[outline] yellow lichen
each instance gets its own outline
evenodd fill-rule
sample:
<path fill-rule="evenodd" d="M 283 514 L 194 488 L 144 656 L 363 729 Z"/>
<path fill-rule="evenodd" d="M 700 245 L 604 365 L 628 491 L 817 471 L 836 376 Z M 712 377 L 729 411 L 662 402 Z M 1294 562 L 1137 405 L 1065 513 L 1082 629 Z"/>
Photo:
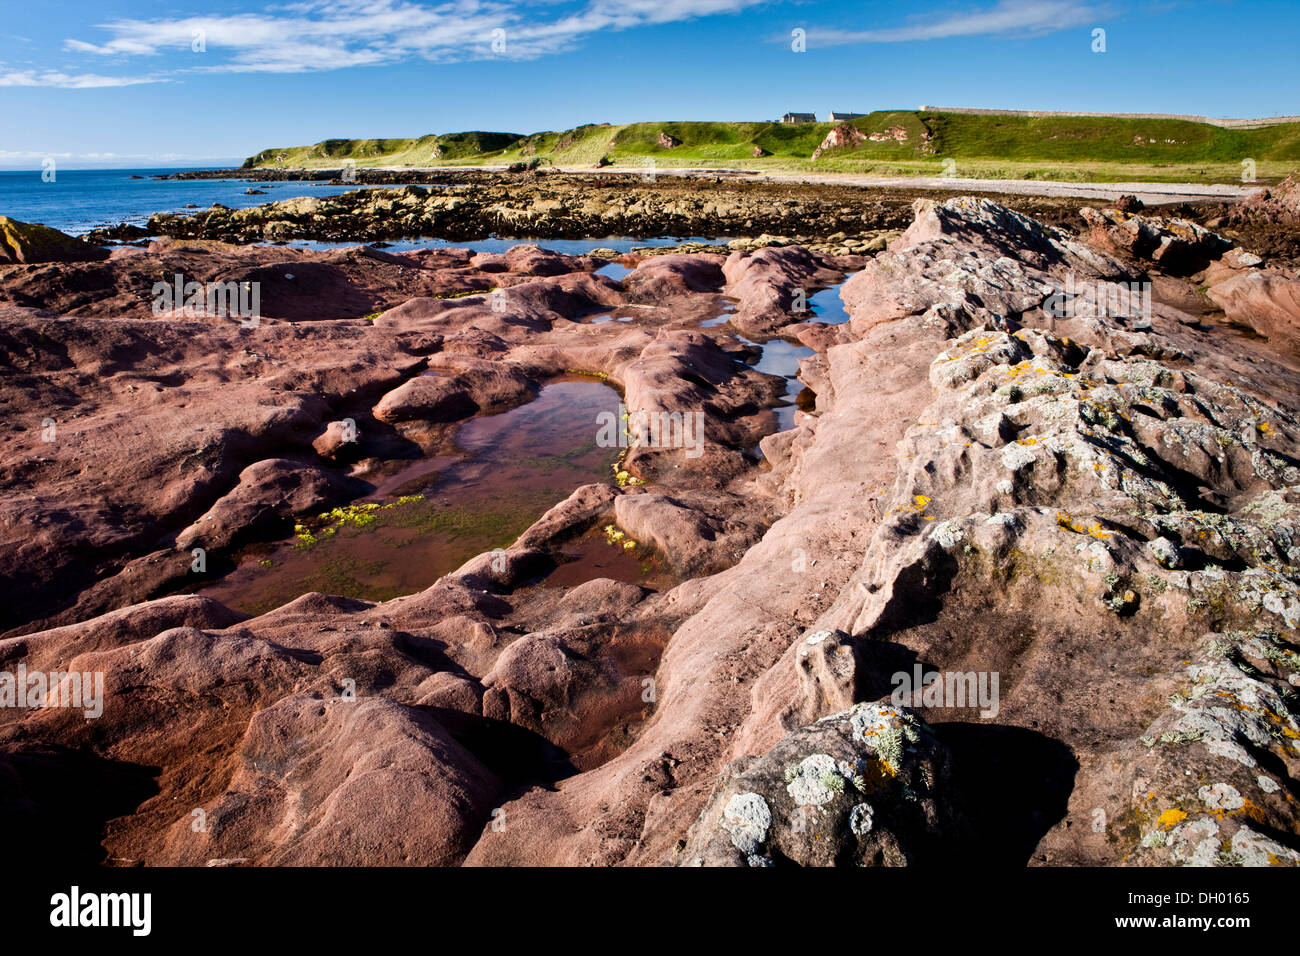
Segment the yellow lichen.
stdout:
<path fill-rule="evenodd" d="M 1175 807 L 1166 810 L 1157 818 L 1157 823 L 1161 828 L 1170 829 L 1187 818 L 1187 813 Z"/>

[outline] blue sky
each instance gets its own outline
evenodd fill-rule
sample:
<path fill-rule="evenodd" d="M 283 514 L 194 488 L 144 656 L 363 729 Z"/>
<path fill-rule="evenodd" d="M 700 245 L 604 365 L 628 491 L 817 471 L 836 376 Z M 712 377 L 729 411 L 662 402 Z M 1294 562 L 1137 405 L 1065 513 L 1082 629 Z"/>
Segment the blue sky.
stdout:
<path fill-rule="evenodd" d="M 1225 116 L 1300 114 L 1300 4 L 1294 1 L 1162 0 L 1126 4 L 1109 0 L 958 0 L 886 3 L 833 0 L 304 0 L 282 3 L 173 0 L 4 0 L 0 28 L 0 168 L 37 168 L 49 156 L 65 169 L 103 165 L 203 165 L 236 161 L 265 147 L 310 143 L 331 137 L 406 136 L 471 129 L 531 132 L 586 123 L 668 119 L 771 119 L 786 111 L 855 111 L 923 105 L 1189 113 Z M 794 29 L 806 30 L 806 51 L 791 49 Z M 1105 53 L 1093 52 L 1095 29 L 1105 30 Z"/>

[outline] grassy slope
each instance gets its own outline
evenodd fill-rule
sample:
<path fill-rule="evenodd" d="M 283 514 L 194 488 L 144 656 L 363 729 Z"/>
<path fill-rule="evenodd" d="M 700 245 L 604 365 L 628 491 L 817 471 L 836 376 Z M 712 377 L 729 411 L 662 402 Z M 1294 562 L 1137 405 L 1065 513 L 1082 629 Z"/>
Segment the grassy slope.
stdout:
<path fill-rule="evenodd" d="M 246 160 L 244 168 L 269 168 L 287 166 L 298 168 L 337 168 L 343 160 L 351 159 L 359 166 L 424 166 L 489 155 L 498 152 L 519 139 L 516 133 L 470 132 L 399 139 L 331 139 L 309 146 L 267 149 Z"/>
<path fill-rule="evenodd" d="M 1249 130 L 1227 130 L 1195 122 L 1090 117 L 1034 118 L 909 111 L 878 111 L 852 123 L 866 133 L 901 127 L 908 133 L 904 143 L 889 139 L 831 151 L 814 162 L 809 158 L 833 125 L 825 122 L 788 126 L 767 122 L 651 122 L 618 126 L 594 125 L 529 135 L 475 132 L 389 140 L 329 140 L 307 147 L 266 150 L 247 161 L 246 166 L 332 168 L 349 158 L 361 166 L 497 165 L 537 158 L 552 165 L 588 167 L 604 156 L 620 166 L 730 166 L 774 170 L 846 172 L 879 175 L 940 175 L 945 159 L 953 159 L 960 177 L 1221 182 L 1240 182 L 1243 159 L 1254 158 L 1260 181 L 1277 180 L 1300 164 L 1300 123 Z M 661 132 L 682 143 L 671 150 L 658 145 Z M 754 158 L 755 145 L 771 155 Z M 931 134 L 928 150 L 923 135 Z"/>

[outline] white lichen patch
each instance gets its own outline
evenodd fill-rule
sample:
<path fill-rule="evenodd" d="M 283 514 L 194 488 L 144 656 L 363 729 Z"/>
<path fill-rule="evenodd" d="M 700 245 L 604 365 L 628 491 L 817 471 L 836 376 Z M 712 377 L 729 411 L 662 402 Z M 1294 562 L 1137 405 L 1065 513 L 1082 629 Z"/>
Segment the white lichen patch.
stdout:
<path fill-rule="evenodd" d="M 765 841 L 772 821 L 771 813 L 766 801 L 761 795 L 751 792 L 744 792 L 732 796 L 724 809 L 722 826 L 729 831 L 732 844 L 745 855 L 754 855 Z"/>
<path fill-rule="evenodd" d="M 1283 846 L 1243 825 L 1234 835 L 1230 844 L 1232 854 L 1237 858 L 1241 865 L 1255 867 L 1300 864 L 1300 853 Z"/>
<path fill-rule="evenodd" d="M 945 521 L 935 524 L 932 534 L 933 539 L 946 550 L 952 550 L 964 539 L 964 535 L 959 526 L 951 522 Z"/>
<path fill-rule="evenodd" d="M 1231 785 L 1226 783 L 1219 783 L 1200 787 L 1197 794 L 1199 800 L 1211 809 L 1216 810 L 1234 811 L 1240 809 L 1244 804 L 1244 799 L 1239 791 Z"/>
<path fill-rule="evenodd" d="M 868 803 L 859 803 L 851 809 L 849 823 L 851 831 L 857 836 L 861 837 L 866 835 L 872 830 L 874 823 L 874 811 Z"/>
<path fill-rule="evenodd" d="M 1006 446 L 1001 457 L 1002 465 L 1015 474 L 1030 466 L 1038 459 L 1038 452 L 1033 446 L 1025 445 L 1014 442 Z"/>
<path fill-rule="evenodd" d="M 1168 569 L 1176 569 L 1182 566 L 1182 560 L 1179 548 L 1166 537 L 1160 536 L 1146 543 L 1146 548 L 1161 566 Z"/>
<path fill-rule="evenodd" d="M 1219 850 L 1219 825 L 1207 817 L 1201 817 L 1178 824 L 1169 834 L 1168 841 L 1170 861 L 1189 866 L 1213 866 L 1217 861 Z"/>
<path fill-rule="evenodd" d="M 831 801 L 845 789 L 845 777 L 841 774 L 835 759 L 828 754 L 818 753 L 804 758 L 797 766 L 787 769 L 787 791 L 796 806 L 821 806 Z"/>
<path fill-rule="evenodd" d="M 1155 830 L 1149 832 L 1144 835 L 1141 841 L 1141 846 L 1145 848 L 1158 848 L 1166 846 L 1168 842 L 1169 836 L 1167 832 L 1160 830 Z"/>
<path fill-rule="evenodd" d="M 1189 666 L 1186 672 L 1192 679 L 1193 691 L 1173 703 L 1173 710 L 1181 714 L 1173 728 L 1176 732 L 1196 735 L 1210 753 L 1233 760 L 1247 767 L 1255 767 L 1258 763 L 1248 748 L 1273 749 L 1279 740 L 1289 740 L 1293 750 L 1300 729 L 1280 695 L 1272 686 L 1246 673 L 1225 657 Z"/>

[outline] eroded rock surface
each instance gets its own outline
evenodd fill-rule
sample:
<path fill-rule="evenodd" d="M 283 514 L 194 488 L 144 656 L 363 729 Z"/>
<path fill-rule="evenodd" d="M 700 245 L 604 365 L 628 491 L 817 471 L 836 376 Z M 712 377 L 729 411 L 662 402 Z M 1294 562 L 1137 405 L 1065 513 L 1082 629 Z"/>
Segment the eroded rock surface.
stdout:
<path fill-rule="evenodd" d="M 1291 300 L 1270 294 L 1281 316 L 1232 291 L 1248 275 L 1295 276 L 1203 228 L 1102 210 L 1073 233 L 982 198 L 918 202 L 910 227 L 874 257 L 834 257 L 797 247 L 628 259 L 635 270 L 617 282 L 594 274 L 598 261 L 523 249 L 495 257 L 455 251 L 329 255 L 164 244 L 69 269 L 112 297 L 76 300 L 73 281 L 24 265 L 4 273 L 5 422 L 0 568 L 13 592 L 0 668 L 104 674 L 103 715 L 60 707 L 0 710 L 0 764 L 8 814 L 22 828 L 59 780 L 103 780 L 104 797 L 71 809 L 66 842 L 84 857 L 148 864 L 890 865 L 968 859 L 1009 863 L 1293 865 L 1300 857 L 1297 627 L 1300 623 L 1300 358 L 1286 333 Z M 335 500 L 355 500 L 397 463 L 439 453 L 450 428 L 472 416 L 525 402 L 546 382 L 581 371 L 620 386 L 628 414 L 702 413 L 700 442 L 628 448 L 608 482 L 578 486 L 507 547 L 474 558 L 415 593 L 378 603 L 311 593 L 255 617 L 182 593 L 191 546 L 222 550 Z M 175 267 L 356 290 L 345 311 L 312 316 L 308 298 L 248 329 L 232 321 L 145 317 L 134 283 Z M 604 577 L 548 586 L 565 548 L 600 530 L 641 541 L 672 575 L 658 588 Z M 777 434 L 773 412 L 790 383 L 752 368 L 759 347 L 739 335 L 786 336 L 810 348 L 798 370 L 811 395 Z M 893 699 L 899 674 L 972 675 L 972 697 Z M 791 293 L 840 283 L 850 321 L 834 328 L 808 322 Z M 1061 300 L 1061 289 L 1150 282 L 1158 296 Z M 1227 314 L 1196 308 L 1198 282 L 1221 290 Z M 389 212 L 427 207 L 430 196 L 402 192 Z"/>

